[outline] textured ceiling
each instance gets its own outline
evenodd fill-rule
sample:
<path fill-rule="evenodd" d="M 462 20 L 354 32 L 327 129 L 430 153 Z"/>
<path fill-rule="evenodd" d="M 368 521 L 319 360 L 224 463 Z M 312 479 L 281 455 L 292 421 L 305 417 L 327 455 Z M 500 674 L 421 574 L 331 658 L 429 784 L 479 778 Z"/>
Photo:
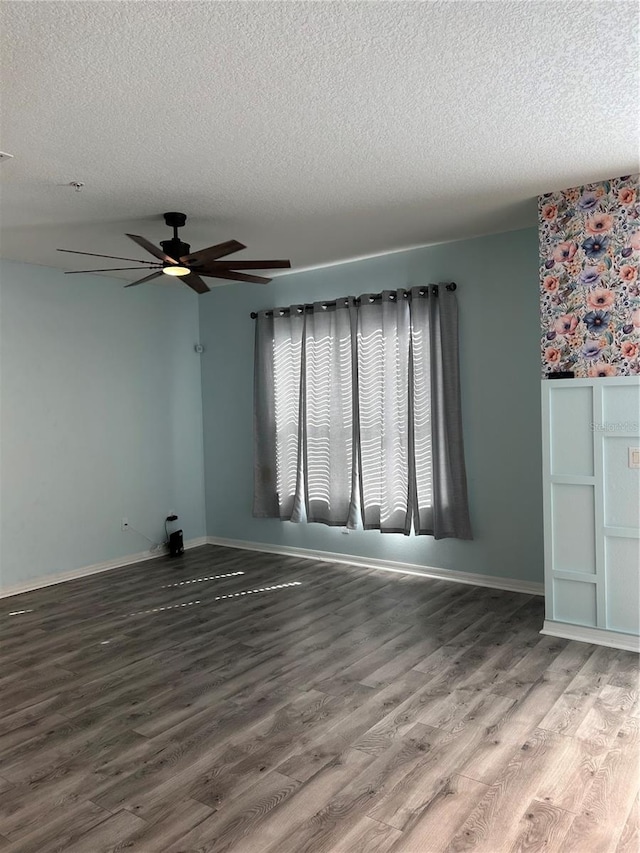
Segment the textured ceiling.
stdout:
<path fill-rule="evenodd" d="M 0 164 L 2 253 L 7 258 L 70 269 L 90 268 L 83 259 L 54 252 L 59 247 L 142 258 L 144 254 L 122 235 L 131 230 L 157 242 L 170 236 L 159 214 L 166 210 L 185 211 L 190 217 L 182 236 L 195 249 L 235 237 L 250 247 L 237 257 L 290 257 L 297 268 L 533 225 L 537 193 L 638 170 L 638 4 L 633 2 L 178 2 L 4 2 L 0 8 L 3 93 L 0 148 L 16 158 Z M 74 180 L 87 184 L 79 194 L 65 185 Z"/>

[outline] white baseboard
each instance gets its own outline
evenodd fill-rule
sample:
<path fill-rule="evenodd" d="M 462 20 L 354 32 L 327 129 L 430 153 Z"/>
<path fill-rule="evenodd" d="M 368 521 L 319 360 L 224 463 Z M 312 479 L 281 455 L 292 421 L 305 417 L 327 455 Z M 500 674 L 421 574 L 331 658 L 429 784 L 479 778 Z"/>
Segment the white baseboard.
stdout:
<path fill-rule="evenodd" d="M 633 652 L 640 653 L 640 637 L 629 634 L 603 629 L 582 626 L 550 620 L 545 620 L 541 634 L 610 647 Z"/>
<path fill-rule="evenodd" d="M 365 568 L 370 568 L 399 573 L 410 574 L 471 585 L 535 595 L 544 595 L 544 584 L 494 576 L 423 566 L 416 564 L 355 556 L 317 550 L 243 541 L 209 536 L 207 542 L 213 545 L 305 558 L 320 561 L 345 564 Z"/>
<path fill-rule="evenodd" d="M 154 551 L 146 551 L 126 556 L 61 573 L 34 578 L 22 584 L 0 590 L 0 598 L 10 597 L 38 589 L 122 567 L 136 563 L 159 558 L 166 555 L 166 551 L 158 549 Z M 184 542 L 184 548 L 188 549 L 207 544 L 207 537 L 199 537 Z"/>

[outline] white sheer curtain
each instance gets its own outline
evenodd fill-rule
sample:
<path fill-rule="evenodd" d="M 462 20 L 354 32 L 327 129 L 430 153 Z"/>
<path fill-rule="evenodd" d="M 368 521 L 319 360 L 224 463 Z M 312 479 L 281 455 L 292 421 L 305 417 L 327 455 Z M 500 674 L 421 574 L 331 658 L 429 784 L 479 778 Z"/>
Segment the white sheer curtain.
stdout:
<path fill-rule="evenodd" d="M 254 515 L 296 521 L 307 520 L 327 524 L 395 532 L 471 538 L 462 439 L 457 342 L 457 305 L 454 294 L 440 286 L 344 298 L 328 303 L 259 312 L 256 329 L 254 404 Z"/>
<path fill-rule="evenodd" d="M 307 520 L 331 525 L 354 526 L 356 522 L 356 456 L 357 442 L 354 412 L 355 378 L 353 363 L 355 308 L 354 299 L 341 299 L 330 308 L 322 303 L 315 304 L 311 312 L 305 314 L 304 339 L 304 399 L 302 408 L 304 443 L 304 492 Z"/>
<path fill-rule="evenodd" d="M 379 301 L 368 295 L 361 297 L 358 321 L 357 342 L 360 418 L 360 468 L 362 520 L 365 529 L 379 529 L 385 532 L 407 533 L 411 530 L 412 515 L 410 458 L 411 454 L 412 430 L 410 415 L 410 361 L 411 339 L 409 305 L 402 293 L 387 291 Z"/>

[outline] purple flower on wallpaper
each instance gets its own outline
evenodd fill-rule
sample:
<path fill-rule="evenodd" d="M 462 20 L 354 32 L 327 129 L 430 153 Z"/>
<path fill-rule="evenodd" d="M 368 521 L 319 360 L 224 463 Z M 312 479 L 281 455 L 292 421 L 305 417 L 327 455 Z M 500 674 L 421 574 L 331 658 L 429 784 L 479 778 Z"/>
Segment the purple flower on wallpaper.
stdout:
<path fill-rule="evenodd" d="M 580 283 L 588 286 L 596 283 L 600 279 L 600 274 L 596 267 L 586 267 L 579 276 Z"/>
<path fill-rule="evenodd" d="M 598 257 L 606 251 L 609 242 L 609 238 L 604 236 L 600 237 L 593 236 L 588 238 L 582 243 L 582 247 L 587 257 L 594 258 Z"/>
<path fill-rule="evenodd" d="M 578 201 L 577 205 L 580 210 L 584 211 L 588 211 L 593 209 L 597 205 L 598 201 L 597 196 L 593 193 L 584 193 Z"/>
<path fill-rule="evenodd" d="M 585 358 L 590 359 L 594 359 L 598 357 L 600 353 L 600 343 L 596 340 L 587 340 L 584 344 L 582 350 L 582 354 Z"/>
<path fill-rule="evenodd" d="M 586 314 L 584 318 L 584 322 L 590 332 L 594 332 L 597 333 L 605 329 L 608 325 L 610 317 L 609 312 L 597 311 L 592 311 Z"/>

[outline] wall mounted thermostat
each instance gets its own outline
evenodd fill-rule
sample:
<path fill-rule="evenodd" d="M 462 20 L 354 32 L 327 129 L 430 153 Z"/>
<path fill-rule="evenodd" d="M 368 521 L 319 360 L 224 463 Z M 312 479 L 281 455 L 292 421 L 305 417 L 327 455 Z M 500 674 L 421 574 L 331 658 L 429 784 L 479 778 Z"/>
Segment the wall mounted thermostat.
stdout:
<path fill-rule="evenodd" d="M 628 468 L 640 469 L 640 447 L 628 447 Z"/>

